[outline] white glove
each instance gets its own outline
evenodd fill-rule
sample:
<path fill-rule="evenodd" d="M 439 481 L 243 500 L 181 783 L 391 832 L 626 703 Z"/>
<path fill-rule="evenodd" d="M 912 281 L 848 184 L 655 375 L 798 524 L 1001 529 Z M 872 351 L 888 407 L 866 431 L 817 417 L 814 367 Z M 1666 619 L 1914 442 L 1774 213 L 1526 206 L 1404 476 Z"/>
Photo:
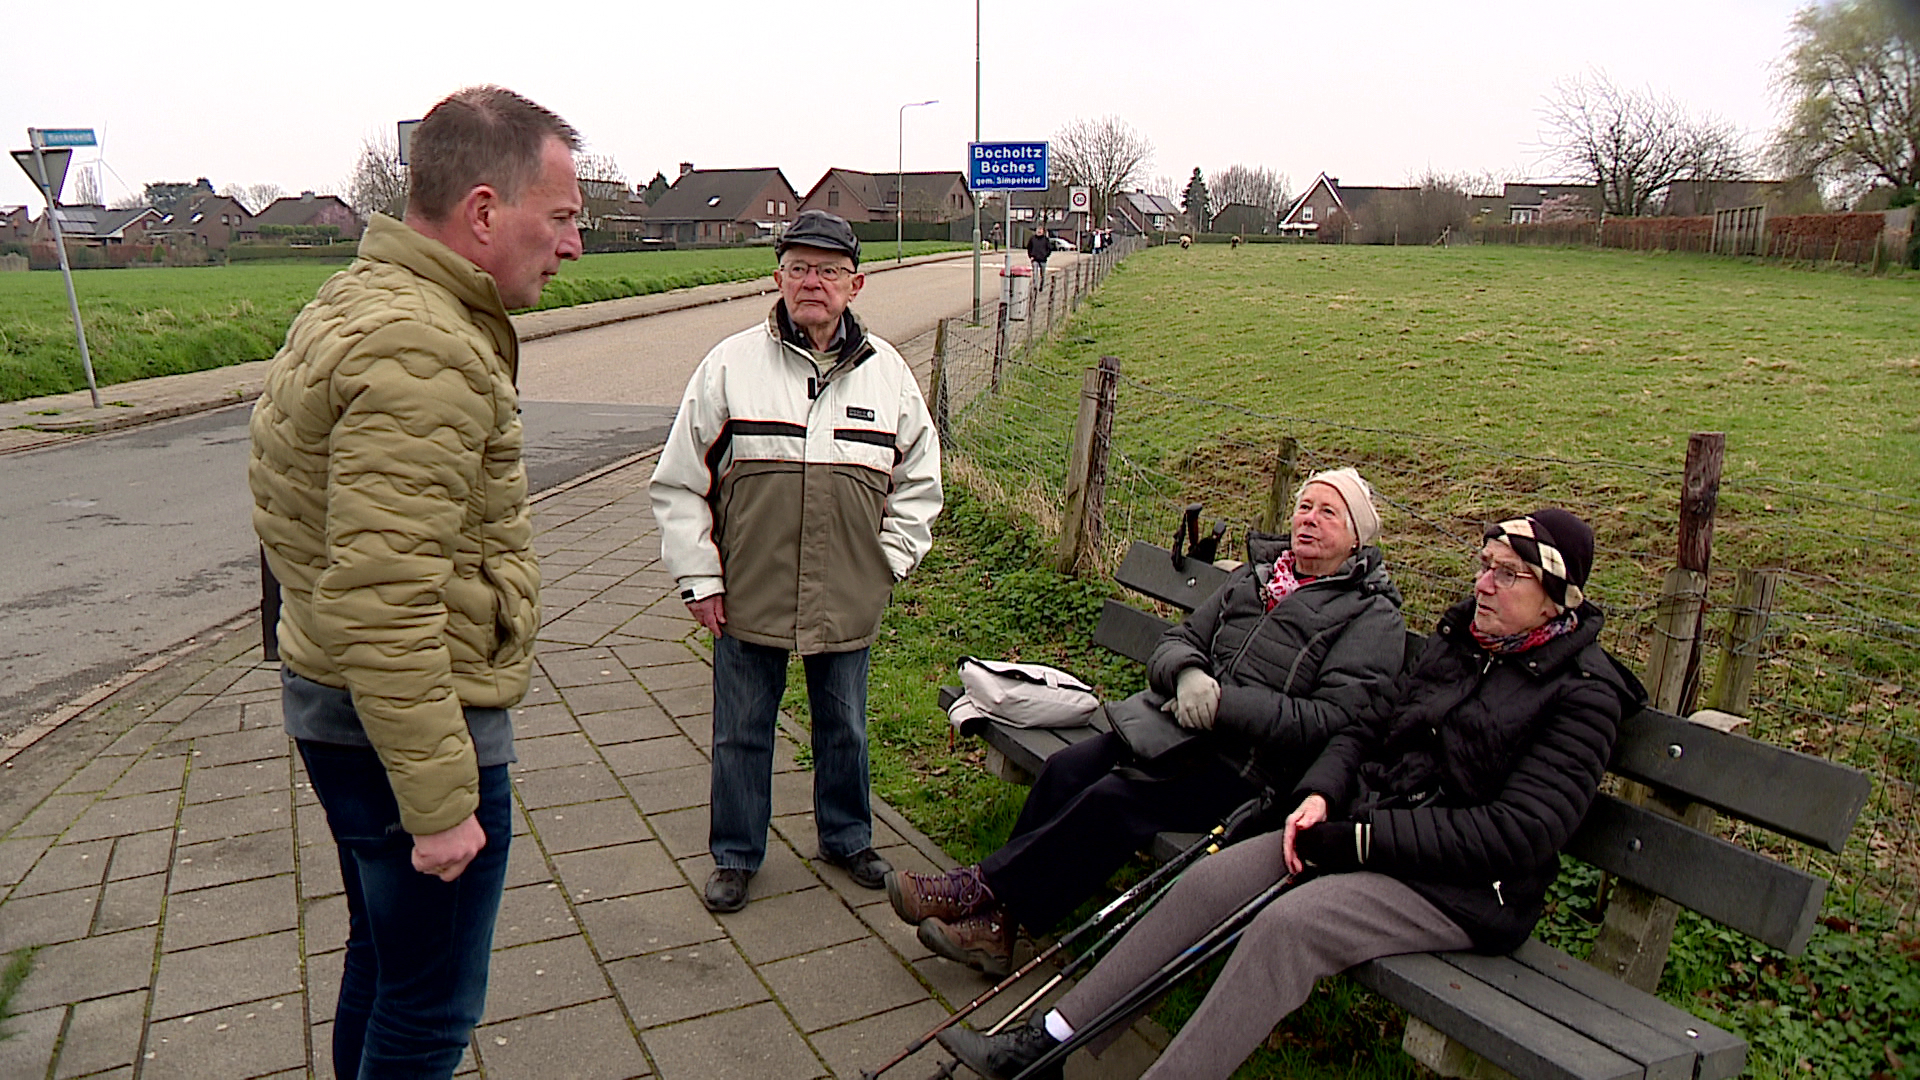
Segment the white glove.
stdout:
<path fill-rule="evenodd" d="M 1204 670 L 1198 667 L 1190 667 L 1181 671 L 1176 682 L 1175 718 L 1182 727 L 1207 731 L 1212 728 L 1220 697 L 1219 683 Z"/>

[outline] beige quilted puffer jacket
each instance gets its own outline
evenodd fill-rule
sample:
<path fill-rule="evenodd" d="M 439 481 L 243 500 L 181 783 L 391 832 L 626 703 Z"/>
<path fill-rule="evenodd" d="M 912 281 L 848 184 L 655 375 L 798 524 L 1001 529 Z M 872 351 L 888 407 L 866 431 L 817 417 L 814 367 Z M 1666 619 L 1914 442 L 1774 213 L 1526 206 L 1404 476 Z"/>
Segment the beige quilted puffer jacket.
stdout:
<path fill-rule="evenodd" d="M 350 692 L 364 727 L 385 766 L 407 831 L 419 836 L 461 823 L 477 806 L 478 769 L 461 706 L 509 707 L 527 691 L 538 612 L 539 575 L 532 544 L 516 387 L 517 341 L 493 279 L 461 255 L 393 219 L 375 214 L 352 266 L 330 279 L 292 324 L 285 345 L 272 362 L 251 420 L 253 521 L 284 596 L 278 630 L 284 661 L 297 675 Z"/>

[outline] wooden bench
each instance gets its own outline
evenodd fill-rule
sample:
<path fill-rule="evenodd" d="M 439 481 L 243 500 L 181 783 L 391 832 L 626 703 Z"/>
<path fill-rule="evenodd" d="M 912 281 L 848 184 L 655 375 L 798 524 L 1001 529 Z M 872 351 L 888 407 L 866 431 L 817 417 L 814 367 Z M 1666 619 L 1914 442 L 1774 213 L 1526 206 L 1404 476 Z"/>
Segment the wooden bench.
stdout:
<path fill-rule="evenodd" d="M 1748 1050 L 1743 1040 L 1535 939 L 1505 957 L 1467 953 L 1411 954 L 1370 961 L 1347 975 L 1410 1014 L 1406 1049 L 1442 1075 L 1533 1080 L 1716 1080 L 1741 1074 Z M 1647 708 L 1623 720 L 1609 772 L 1651 787 L 1658 802 L 1701 804 L 1781 837 L 1834 853 L 1841 850 L 1870 794 L 1869 778 L 1856 770 Z M 1804 949 L 1824 899 L 1826 881 L 1655 810 L 1602 792 L 1566 853 L 1790 955 Z M 1190 559 L 1176 565 L 1168 549 L 1136 541 L 1115 576 L 1116 582 L 1189 612 L 1225 580 L 1226 571 Z M 1094 734 L 1094 728 L 1030 731 L 989 723 L 981 734 L 1004 763 L 1003 776 L 1032 778 L 1053 751 Z M 1105 647 L 1144 663 L 1169 622 L 1109 599 L 1093 638 Z M 1162 860 L 1192 838 L 1162 835 L 1151 853 Z"/>

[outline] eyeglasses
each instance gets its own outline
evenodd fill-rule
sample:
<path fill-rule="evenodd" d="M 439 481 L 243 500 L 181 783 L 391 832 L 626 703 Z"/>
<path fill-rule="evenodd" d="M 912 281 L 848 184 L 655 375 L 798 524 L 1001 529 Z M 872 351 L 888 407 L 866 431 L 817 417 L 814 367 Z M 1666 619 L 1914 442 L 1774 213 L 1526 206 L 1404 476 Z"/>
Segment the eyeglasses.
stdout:
<path fill-rule="evenodd" d="M 1525 571 L 1517 571 L 1489 560 L 1482 556 L 1473 563 L 1474 578 L 1477 582 L 1480 577 L 1490 574 L 1497 590 L 1509 589 L 1522 580 L 1537 580 L 1536 575 Z"/>
<path fill-rule="evenodd" d="M 855 268 L 838 265 L 819 265 L 800 262 L 784 263 L 780 268 L 782 272 L 798 281 L 804 281 L 809 273 L 817 273 L 821 281 L 828 284 L 834 284 L 858 272 Z"/>

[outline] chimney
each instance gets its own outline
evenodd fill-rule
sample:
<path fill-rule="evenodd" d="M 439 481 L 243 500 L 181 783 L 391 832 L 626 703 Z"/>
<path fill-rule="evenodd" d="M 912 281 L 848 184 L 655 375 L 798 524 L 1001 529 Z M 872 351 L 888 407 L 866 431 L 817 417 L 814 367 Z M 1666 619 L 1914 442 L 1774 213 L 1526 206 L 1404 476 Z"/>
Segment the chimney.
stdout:
<path fill-rule="evenodd" d="M 301 192 L 300 199 L 303 202 L 310 202 L 314 200 L 316 194 L 311 190 L 305 190 Z"/>
<path fill-rule="evenodd" d="M 688 174 L 694 171 L 694 164 L 690 162 L 681 162 L 679 165 L 679 175 L 683 177 Z"/>

